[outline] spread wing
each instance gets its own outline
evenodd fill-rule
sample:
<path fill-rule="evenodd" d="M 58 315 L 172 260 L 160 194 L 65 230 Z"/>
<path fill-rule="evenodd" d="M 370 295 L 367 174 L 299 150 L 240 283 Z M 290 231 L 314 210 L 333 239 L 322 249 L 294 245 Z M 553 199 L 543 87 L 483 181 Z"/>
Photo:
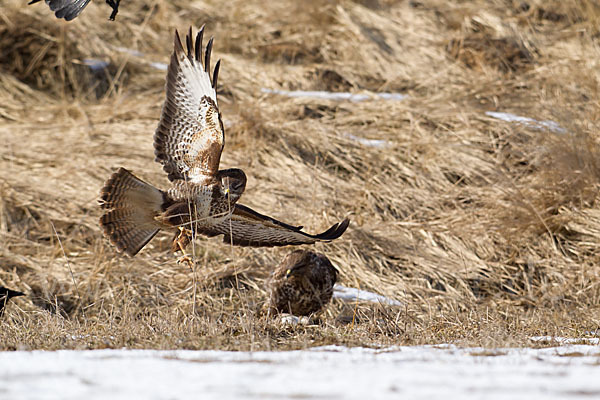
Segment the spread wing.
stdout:
<path fill-rule="evenodd" d="M 186 51 L 184 51 L 178 32 L 175 32 L 174 49 L 168 69 L 166 84 L 166 99 L 162 109 L 160 121 L 154 136 L 154 144 L 156 161 L 161 163 L 170 180 L 184 179 L 199 183 L 203 177 L 215 175 L 218 170 L 221 153 L 224 145 L 224 133 L 220 115 L 217 105 L 216 89 L 220 60 L 215 66 L 212 81 L 209 74 L 210 68 L 210 61 L 213 39 L 209 40 L 204 55 L 204 66 L 202 62 L 202 42 L 204 27 L 198 33 L 194 45 L 191 27 L 186 39 Z"/>
<path fill-rule="evenodd" d="M 257 212 L 241 204 L 237 204 L 230 218 L 208 229 L 204 228 L 198 232 L 210 237 L 224 234 L 223 242 L 241 246 L 265 247 L 310 244 L 320 241 L 331 241 L 341 236 L 346 230 L 349 224 L 348 219 L 334 225 L 324 232 L 314 235 L 302 232 L 302 226 L 292 226 Z"/>
<path fill-rule="evenodd" d="M 71 21 L 78 16 L 91 0 L 45 0 L 51 10 L 55 12 L 55 16 L 58 18 L 63 18 L 67 21 Z M 27 4 L 33 4 L 38 2 L 41 0 L 32 0 Z"/>

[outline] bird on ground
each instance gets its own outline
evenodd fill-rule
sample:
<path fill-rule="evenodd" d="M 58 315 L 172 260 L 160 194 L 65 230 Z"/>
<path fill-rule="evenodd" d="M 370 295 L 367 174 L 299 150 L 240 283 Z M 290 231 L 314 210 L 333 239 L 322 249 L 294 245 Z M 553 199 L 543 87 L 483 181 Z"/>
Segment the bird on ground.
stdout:
<path fill-rule="evenodd" d="M 9 299 L 15 297 L 22 296 L 25 294 L 20 292 L 3 287 L 0 286 L 0 316 L 2 316 L 4 312 L 4 308 Z"/>
<path fill-rule="evenodd" d="M 287 313 L 299 316 L 306 316 L 319 313 L 331 299 L 333 294 L 333 287 L 337 280 L 338 270 L 325 255 L 307 250 L 296 250 L 286 256 L 273 272 L 266 283 L 268 298 L 263 309 L 270 315 L 281 313 Z"/>
<path fill-rule="evenodd" d="M 247 178 L 241 168 L 218 169 L 225 138 L 222 120 L 217 104 L 217 83 L 220 61 L 216 63 L 211 79 L 209 67 L 214 38 L 209 39 L 204 53 L 202 43 L 204 31 L 204 26 L 199 30 L 194 44 L 191 27 L 185 39 L 185 50 L 177 31 L 175 32 L 174 47 L 166 77 L 166 99 L 163 106 L 159 124 L 154 136 L 155 161 L 161 163 L 173 186 L 165 192 L 143 181 L 124 168 L 120 168 L 106 182 L 101 191 L 100 203 L 105 212 L 99 220 L 105 235 L 118 250 L 134 257 L 161 229 L 174 230 L 173 251 L 181 250 L 185 254 L 185 248 L 197 233 L 209 237 L 223 235 L 223 241 L 233 245 L 263 247 L 308 244 L 336 239 L 344 233 L 349 223 L 348 219 L 334 225 L 324 232 L 313 235 L 302 231 L 302 226 L 293 226 L 257 212 L 237 202 L 245 190 Z M 191 261 L 184 257 L 180 261 Z"/>
<path fill-rule="evenodd" d="M 92 0 L 45 0 L 51 11 L 55 12 L 55 16 L 60 19 L 63 18 L 67 21 L 70 21 L 76 18 L 88 4 Z M 106 0 L 106 2 L 113 10 L 109 18 L 111 21 L 115 20 L 121 0 Z M 28 3 L 29 5 L 40 2 L 42 0 L 33 0 Z"/>

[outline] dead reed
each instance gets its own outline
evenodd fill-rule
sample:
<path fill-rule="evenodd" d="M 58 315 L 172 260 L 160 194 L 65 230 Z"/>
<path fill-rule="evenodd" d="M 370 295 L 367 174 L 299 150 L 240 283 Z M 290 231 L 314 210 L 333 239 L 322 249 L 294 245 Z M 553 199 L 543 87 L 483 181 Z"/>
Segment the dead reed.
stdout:
<path fill-rule="evenodd" d="M 598 328 L 600 215 L 597 201 L 600 178 L 598 124 L 598 9 L 593 1 L 360 1 L 340 0 L 296 2 L 227 1 L 129 1 L 121 7 L 116 23 L 107 21 L 103 4 L 91 4 L 75 22 L 57 21 L 43 5 L 27 7 L 22 0 L 5 0 L 0 11 L 0 284 L 28 293 L 10 304 L 0 326 L 0 348 L 97 348 L 108 347 L 276 349 L 339 343 L 354 345 L 451 342 L 489 346 L 527 344 L 531 334 L 583 335 Z M 167 184 L 159 165 L 153 162 L 152 138 L 164 96 L 164 72 L 153 63 L 168 63 L 174 30 L 205 24 L 215 39 L 214 57 L 223 59 L 218 95 L 227 137 L 222 166 L 243 168 L 250 179 L 242 203 L 315 232 L 348 215 L 353 222 L 341 240 L 316 247 L 340 267 L 343 285 L 368 289 L 403 302 L 403 307 L 333 302 L 318 326 L 285 326 L 257 315 L 264 298 L 263 279 L 290 249 L 230 248 L 216 239 L 195 242 L 196 270 L 175 264 L 167 234 L 158 237 L 133 260 L 120 255 L 100 236 L 97 193 L 113 169 L 122 165 L 159 187 Z M 264 93 L 261 89 L 350 91 L 355 93 L 400 92 L 409 96 L 405 101 L 376 100 L 356 102 L 288 97 Z M 498 111 L 559 123 L 561 130 L 497 120 L 485 111 Z M 94 74 L 89 60 L 102 60 L 108 66 Z"/>

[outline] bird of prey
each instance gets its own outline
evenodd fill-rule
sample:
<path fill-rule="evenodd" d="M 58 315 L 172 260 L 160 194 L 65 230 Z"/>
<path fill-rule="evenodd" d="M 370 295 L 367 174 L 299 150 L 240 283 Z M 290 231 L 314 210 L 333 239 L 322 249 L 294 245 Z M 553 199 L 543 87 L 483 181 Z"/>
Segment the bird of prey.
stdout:
<path fill-rule="evenodd" d="M 166 98 L 154 137 L 155 160 L 161 164 L 173 186 L 166 191 L 160 190 L 136 177 L 122 167 L 108 179 L 101 191 L 101 206 L 105 211 L 100 220 L 105 235 L 118 250 L 134 257 L 161 229 L 177 230 L 172 249 L 183 251 L 190 241 L 190 235 L 200 234 L 210 237 L 224 234 L 224 242 L 242 246 L 276 246 L 309 244 L 336 239 L 344 233 L 349 223 L 348 219 L 334 225 L 324 232 L 314 235 L 303 232 L 302 227 L 289 225 L 237 203 L 246 186 L 246 174 L 240 169 L 218 169 L 224 142 L 224 129 L 217 103 L 217 82 L 220 60 L 216 63 L 211 80 L 210 61 L 213 39 L 209 39 L 204 53 L 202 46 L 204 27 L 201 27 L 194 44 L 191 27 L 185 41 L 185 49 L 176 30 L 173 49 L 166 80 Z"/>
<path fill-rule="evenodd" d="M 306 250 L 296 250 L 286 256 L 273 272 L 266 283 L 268 298 L 263 309 L 270 315 L 278 313 L 288 313 L 298 316 L 306 316 L 317 313 L 329 302 L 333 294 L 333 287 L 337 279 L 338 271 L 325 255 Z"/>
<path fill-rule="evenodd" d="M 4 307 L 10 298 L 21 296 L 25 294 L 20 292 L 16 291 L 3 287 L 0 286 L 0 316 L 2 316 L 4 312 Z"/>
<path fill-rule="evenodd" d="M 91 0 L 45 0 L 51 11 L 54 11 L 57 18 L 63 18 L 67 21 L 71 21 L 79 15 Z M 119 5 L 121 0 L 106 0 L 106 2 L 113 10 L 109 18 L 110 20 L 114 21 L 117 14 Z M 33 0 L 28 3 L 30 5 L 38 2 L 42 0 Z"/>

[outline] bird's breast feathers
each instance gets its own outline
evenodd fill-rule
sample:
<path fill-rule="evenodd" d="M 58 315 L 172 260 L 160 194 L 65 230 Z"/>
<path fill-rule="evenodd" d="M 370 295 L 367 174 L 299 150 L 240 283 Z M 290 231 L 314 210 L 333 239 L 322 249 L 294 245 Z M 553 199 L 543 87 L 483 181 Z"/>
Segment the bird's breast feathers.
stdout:
<path fill-rule="evenodd" d="M 202 182 L 205 184 L 200 185 L 181 182 L 177 182 L 169 191 L 169 195 L 177 202 L 184 202 L 189 204 L 189 210 L 188 214 L 193 214 L 193 219 L 199 225 L 212 226 L 221 222 L 229 216 L 233 210 L 234 205 L 229 203 L 222 193 L 219 182 Z"/>

